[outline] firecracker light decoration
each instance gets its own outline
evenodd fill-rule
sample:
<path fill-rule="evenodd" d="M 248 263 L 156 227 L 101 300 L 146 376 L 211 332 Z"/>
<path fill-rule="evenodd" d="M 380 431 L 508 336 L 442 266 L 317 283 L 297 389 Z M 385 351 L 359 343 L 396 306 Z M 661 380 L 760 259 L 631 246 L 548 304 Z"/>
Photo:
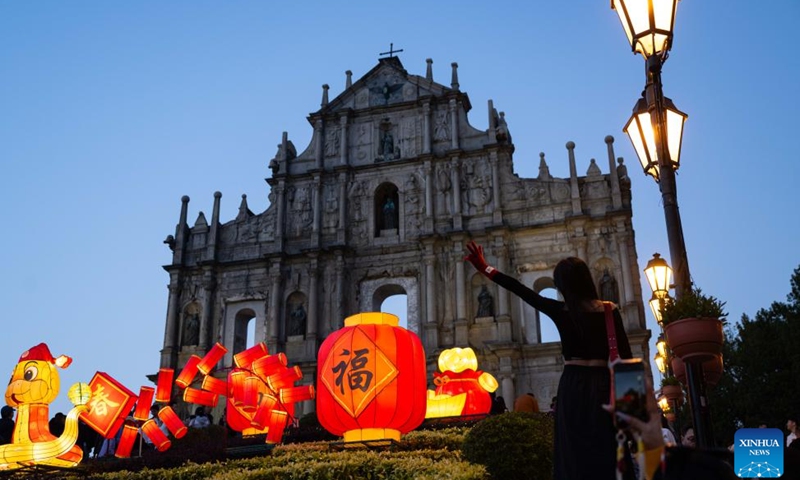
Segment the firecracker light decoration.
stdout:
<path fill-rule="evenodd" d="M 400 436 L 418 427 L 424 420 L 426 409 L 426 364 L 425 355 L 420 339 L 416 334 L 398 326 L 398 317 L 387 313 L 369 312 L 348 317 L 343 328 L 329 335 L 320 347 L 318 361 L 321 366 L 318 372 L 317 412 L 321 425 L 334 435 L 343 436 L 345 442 L 365 441 L 383 439 L 400 440 Z"/>
<path fill-rule="evenodd" d="M 285 353 L 269 355 L 265 343 L 260 343 L 233 356 L 235 367 L 229 372 L 226 381 L 210 375 L 213 368 L 228 351 L 219 342 L 202 358 L 192 355 L 174 383 L 185 391 L 183 397 L 186 402 L 215 407 L 221 396 L 226 396 L 226 423 L 230 428 L 248 435 L 266 433 L 266 443 L 279 443 L 289 419 L 294 416 L 294 403 L 314 399 L 315 391 L 313 385 L 295 386 L 295 382 L 302 379 L 302 372 L 298 366 L 288 367 Z M 204 375 L 199 389 L 191 387 L 198 373 Z"/>
<path fill-rule="evenodd" d="M 81 461 L 84 452 L 76 445 L 78 433 L 78 416 L 88 410 L 86 402 L 88 396 L 82 393 L 90 387 L 85 384 L 78 388 L 72 387 L 79 392 L 73 393 L 72 398 L 83 402 L 74 406 L 67 415 L 64 431 L 60 437 L 54 437 L 49 430 L 49 404 L 57 397 L 60 386 L 60 378 L 56 367 L 67 368 L 71 363 L 71 358 L 64 355 L 54 358 L 46 344 L 42 343 L 25 351 L 19 359 L 5 393 L 5 400 L 8 405 L 17 408 L 17 417 L 13 437 L 13 443 L 0 446 L 0 469 L 7 470 L 16 469 L 35 464 L 39 464 L 60 467 L 72 467 Z"/>
<path fill-rule="evenodd" d="M 477 357 L 471 348 L 454 348 L 443 351 L 439 356 L 438 365 L 441 372 L 434 373 L 434 383 L 437 387 L 435 391 L 429 390 L 427 396 L 427 409 L 426 418 L 432 418 L 488 414 L 491 408 L 492 401 L 489 393 L 495 391 L 498 387 L 498 383 L 492 375 L 477 369 Z"/>

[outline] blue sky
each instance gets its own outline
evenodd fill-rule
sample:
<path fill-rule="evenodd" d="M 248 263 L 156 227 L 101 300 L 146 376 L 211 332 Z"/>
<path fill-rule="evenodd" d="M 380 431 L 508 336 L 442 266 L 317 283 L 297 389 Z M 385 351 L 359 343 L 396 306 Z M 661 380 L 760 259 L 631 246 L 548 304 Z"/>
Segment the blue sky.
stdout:
<path fill-rule="evenodd" d="M 373 67 L 392 41 L 409 73 L 424 75 L 426 58 L 433 58 L 434 80 L 449 85 L 451 62 L 458 62 L 460 86 L 471 98 L 470 124 L 483 130 L 487 125 L 486 103 L 490 98 L 505 115 L 516 147 L 515 170 L 521 177 L 537 176 L 539 152 L 544 152 L 553 175 L 568 176 L 566 141 L 575 141 L 579 174 L 584 174 L 592 157 L 607 172 L 605 135 L 614 135 L 616 155 L 624 157 L 633 181 L 633 211 L 640 270 L 655 251 L 669 257 L 663 211 L 657 185 L 643 174 L 628 140 L 621 131 L 644 85 L 644 61 L 631 52 L 610 2 L 331 2 L 165 1 L 110 2 L 98 1 L 0 2 L 0 201 L 4 222 L 0 243 L 2 326 L 0 362 L 10 373 L 23 350 L 43 340 L 57 354 L 73 355 L 75 364 L 62 373 L 63 393 L 52 409 L 66 411 L 65 388 L 77 381 L 88 381 L 96 370 L 107 371 L 135 391 L 157 370 L 164 332 L 168 276 L 161 267 L 172 260 L 163 238 L 175 231 L 182 195 L 190 195 L 190 223 L 202 211 L 209 215 L 215 190 L 222 192 L 222 221 L 234 218 L 243 193 L 255 213 L 267 209 L 267 166 L 285 129 L 300 151 L 308 144 L 312 130 L 305 117 L 319 108 L 322 83 L 331 84 L 331 99 L 343 91 L 346 70 L 353 70 L 354 82 Z M 800 4 L 791 0 L 717 2 L 686 0 L 679 4 L 674 46 L 663 73 L 665 94 L 687 114 L 678 195 L 693 281 L 706 292 L 726 301 L 731 321 L 785 299 L 792 270 L 800 264 L 800 230 L 793 187 L 800 177 L 797 148 L 799 97 L 795 93 L 800 64 L 794 47 Z"/>

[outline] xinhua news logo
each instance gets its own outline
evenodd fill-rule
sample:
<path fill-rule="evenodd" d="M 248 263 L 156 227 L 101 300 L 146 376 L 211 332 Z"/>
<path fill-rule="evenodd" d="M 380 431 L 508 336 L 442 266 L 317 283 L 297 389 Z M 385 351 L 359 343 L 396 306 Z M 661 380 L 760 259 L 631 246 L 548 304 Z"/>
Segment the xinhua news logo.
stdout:
<path fill-rule="evenodd" d="M 746 428 L 738 430 L 735 434 L 734 453 L 734 470 L 739 478 L 777 478 L 782 476 L 784 464 L 784 443 L 782 430 L 773 428 Z"/>

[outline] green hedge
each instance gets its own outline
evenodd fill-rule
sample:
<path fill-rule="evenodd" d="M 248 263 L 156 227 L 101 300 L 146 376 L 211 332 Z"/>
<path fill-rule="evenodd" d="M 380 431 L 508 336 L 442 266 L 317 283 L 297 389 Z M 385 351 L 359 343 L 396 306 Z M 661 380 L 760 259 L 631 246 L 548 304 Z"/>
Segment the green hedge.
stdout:
<path fill-rule="evenodd" d="M 554 425 L 552 417 L 544 413 L 509 412 L 499 415 L 491 416 L 479 423 L 467 433 L 462 450 L 464 458 L 473 463 L 485 465 L 492 478 L 506 480 L 551 480 L 553 467 Z"/>

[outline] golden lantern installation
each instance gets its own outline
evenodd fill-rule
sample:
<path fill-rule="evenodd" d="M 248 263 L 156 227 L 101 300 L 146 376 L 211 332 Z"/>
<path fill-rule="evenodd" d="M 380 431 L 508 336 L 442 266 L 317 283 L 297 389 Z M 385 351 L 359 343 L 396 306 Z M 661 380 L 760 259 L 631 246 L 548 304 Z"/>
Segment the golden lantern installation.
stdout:
<path fill-rule="evenodd" d="M 428 391 L 426 418 L 478 415 L 488 414 L 491 409 L 492 403 L 490 392 L 495 392 L 499 385 L 497 381 L 491 374 L 477 370 L 477 357 L 471 348 L 457 348 L 444 350 L 439 356 L 438 365 L 442 373 L 434 372 L 434 383 L 437 387 L 435 391 Z"/>
<path fill-rule="evenodd" d="M 426 358 L 420 339 L 416 334 L 398 326 L 399 317 L 387 313 L 370 312 L 357 314 L 345 319 L 344 327 L 328 336 L 320 347 L 318 361 L 321 366 L 318 372 L 317 405 L 318 418 L 322 426 L 334 435 L 343 436 L 345 442 L 365 441 L 387 439 L 399 441 L 401 435 L 414 429 L 424 421 L 426 409 Z"/>
<path fill-rule="evenodd" d="M 85 393 L 86 385 L 74 386 L 70 389 L 72 399 L 79 402 L 68 413 L 62 435 L 56 438 L 49 432 L 49 404 L 57 397 L 60 386 L 60 378 L 56 367 L 67 368 L 71 362 L 71 358 L 64 355 L 53 357 L 47 344 L 41 343 L 23 352 L 14 370 L 5 393 L 6 404 L 17 409 L 17 414 L 12 443 L 0 446 L 0 469 L 11 470 L 37 464 L 58 467 L 73 467 L 82 460 L 83 452 L 76 444 L 78 433 L 78 417 L 89 409 L 86 403 L 87 397 Z"/>

